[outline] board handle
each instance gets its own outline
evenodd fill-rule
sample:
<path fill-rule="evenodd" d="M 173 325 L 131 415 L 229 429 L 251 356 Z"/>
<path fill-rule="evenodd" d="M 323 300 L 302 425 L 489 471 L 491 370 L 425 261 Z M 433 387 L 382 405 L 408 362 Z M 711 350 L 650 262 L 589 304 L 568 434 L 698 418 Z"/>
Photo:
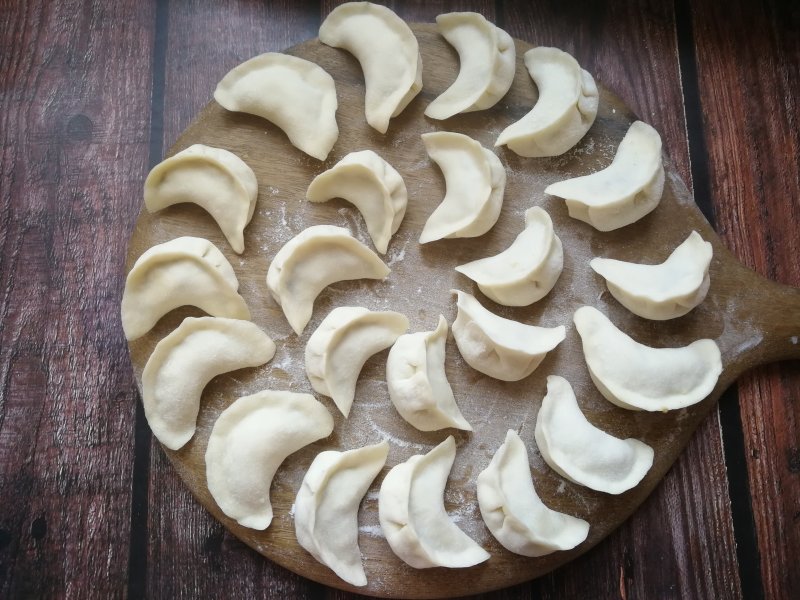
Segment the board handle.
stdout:
<path fill-rule="evenodd" d="M 736 315 L 742 335 L 741 343 L 746 345 L 739 348 L 742 362 L 740 372 L 758 365 L 785 360 L 800 360 L 800 288 L 778 284 L 751 272 L 752 276 L 739 291 L 742 301 Z"/>

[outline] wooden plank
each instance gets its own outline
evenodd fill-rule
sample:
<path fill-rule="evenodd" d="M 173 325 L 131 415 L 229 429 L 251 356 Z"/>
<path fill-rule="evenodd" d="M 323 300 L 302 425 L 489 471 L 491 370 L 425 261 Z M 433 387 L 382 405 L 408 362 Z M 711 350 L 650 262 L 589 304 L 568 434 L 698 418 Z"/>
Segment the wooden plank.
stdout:
<path fill-rule="evenodd" d="M 536 583 L 543 598 L 622 597 L 739 597 L 740 591 L 724 461 L 717 411 L 699 428 L 682 456 L 650 499 L 618 531 L 596 549 Z M 661 134 L 665 150 L 688 185 L 692 186 L 677 48 L 675 16 L 671 6 L 658 2 L 617 3 L 607 6 L 595 5 L 587 12 L 586 6 L 555 1 L 542 3 L 506 3 L 500 18 L 511 35 L 542 45 L 553 45 L 572 53 L 583 67 L 616 92 L 641 118 L 654 126 Z"/>
<path fill-rule="evenodd" d="M 218 597 L 223 589 L 226 597 L 309 598 L 317 595 L 321 587 L 280 567 L 251 550 L 231 534 L 196 502 L 165 457 L 155 441 L 151 454 L 150 493 L 148 521 L 149 536 L 147 580 L 147 595 L 156 598 Z M 201 2 L 169 3 L 164 103 L 164 149 L 169 147 L 211 97 L 216 84 L 228 70 L 252 56 L 269 51 L 279 51 L 316 35 L 319 23 L 319 11 L 317 2 L 292 2 L 286 1 L 267 4 L 234 2 Z"/>
<path fill-rule="evenodd" d="M 740 260 L 764 275 L 787 284 L 800 285 L 800 237 L 796 233 L 800 215 L 800 131 L 798 98 L 800 88 L 800 40 L 797 35 L 800 14 L 788 4 L 777 2 L 718 5 L 702 1 L 693 8 L 699 83 L 705 119 L 711 189 L 721 235 Z M 796 362 L 779 364 L 755 370 L 739 381 L 741 419 L 745 435 L 745 449 L 764 591 L 768 598 L 793 598 L 800 589 L 800 574 L 794 560 L 800 552 L 800 425 L 796 403 L 800 393 L 800 369 Z M 747 44 L 742 43 L 742 32 L 747 32 Z"/>
<path fill-rule="evenodd" d="M 112 11 L 105 2 L 46 2 L 6 3 L 0 14 L 0 149 L 0 499 L 0 596 L 10 598 L 79 596 L 104 598 L 124 596 L 127 577 L 133 418 L 136 398 L 126 345 L 117 321 L 128 232 L 139 210 L 141 182 L 147 163 L 153 6 L 148 2 L 116 2 Z"/>

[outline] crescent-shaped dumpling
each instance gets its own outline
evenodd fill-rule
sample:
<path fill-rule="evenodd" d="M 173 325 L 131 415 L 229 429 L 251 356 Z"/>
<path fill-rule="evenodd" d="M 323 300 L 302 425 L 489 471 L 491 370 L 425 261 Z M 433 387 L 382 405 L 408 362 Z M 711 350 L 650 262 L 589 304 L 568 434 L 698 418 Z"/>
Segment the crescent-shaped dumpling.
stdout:
<path fill-rule="evenodd" d="M 217 223 L 235 252 L 241 254 L 244 250 L 243 230 L 252 218 L 256 204 L 258 189 L 256 177 L 251 168 L 235 154 L 226 150 L 199 144 L 194 144 L 155 166 L 149 173 L 144 185 L 144 202 L 148 211 L 156 212 L 175 204 L 190 202 L 198 205 L 207 211 Z"/>
<path fill-rule="evenodd" d="M 229 371 L 262 365 L 273 358 L 276 348 L 270 337 L 250 321 L 211 317 L 194 318 L 188 317 L 177 328 L 158 343 L 146 364 L 142 376 L 142 397 L 146 418 L 156 438 L 169 449 L 178 450 L 194 436 L 202 391 L 212 378 Z"/>
<path fill-rule="evenodd" d="M 491 312 L 481 305 L 472 295 L 456 290 L 451 290 L 457 297 L 458 314 L 452 329 L 456 343 L 462 356 L 471 367 L 487 375 L 503 381 L 517 381 L 531 374 L 539 365 L 549 351 L 553 349 L 565 339 L 565 326 L 550 328 L 538 327 L 503 318 Z"/>
<path fill-rule="evenodd" d="M 333 419 L 327 409 L 310 394 L 266 390 L 252 395 L 239 398 L 222 412 L 215 423 L 209 438 L 205 458 L 208 489 L 218 506 L 225 514 L 243 526 L 259 530 L 266 529 L 272 521 L 273 513 L 270 497 L 271 482 L 276 472 L 286 457 L 307 445 L 330 435 L 334 425 Z"/>
<path fill-rule="evenodd" d="M 408 319 L 402 314 L 390 311 L 376 312 L 360 307 L 338 307 L 331 311 L 309 338 L 305 351 L 305 364 L 306 372 L 314 390 L 321 394 L 331 397 L 344 416 L 348 417 L 354 398 L 357 379 L 366 361 L 374 354 L 391 346 L 409 327 Z"/>
<path fill-rule="evenodd" d="M 280 53 L 265 53 L 248 60 L 228 72 L 219 83 L 214 92 L 214 98 L 222 107 L 230 111 L 249 113 L 264 118 L 283 130 L 295 147 L 309 155 L 324 161 L 338 138 L 339 132 L 335 115 L 338 105 L 334 81 L 326 71 L 316 64 L 302 58 Z"/>
<path fill-rule="evenodd" d="M 654 451 L 649 445 L 632 438 L 623 440 L 612 436 L 593 426 L 581 412 L 571 386 L 566 379 L 556 376 L 547 376 L 547 391 L 537 417 L 535 429 L 535 439 L 544 460 L 560 475 L 573 482 L 601 492 L 612 494 L 620 494 L 636 486 L 649 470 L 653 463 Z"/>
<path fill-rule="evenodd" d="M 358 511 L 360 502 L 374 479 L 385 464 L 390 444 L 384 442 L 343 452 L 325 451 L 317 455 L 305 475 L 295 501 L 294 523 L 298 543 L 320 562 L 331 568 L 339 577 L 354 586 L 363 586 L 367 584 L 358 543 Z"/>
<path fill-rule="evenodd" d="M 300 336 L 311 317 L 315 299 L 324 288 L 335 282 L 365 278 L 374 279 L 384 279 L 391 271 L 377 255 L 351 235 L 346 228 L 327 225 L 317 225 L 306 229 L 286 243 L 278 252 L 269 267 L 267 275 L 267 286 L 274 299 L 280 304 L 289 323 L 295 332 Z"/>
<path fill-rule="evenodd" d="M 325 19 L 319 30 L 319 40 L 330 46 L 347 50 L 358 60 L 363 70 L 366 90 L 365 97 L 365 112 L 367 123 L 381 133 L 386 133 L 391 118 L 399 115 L 422 88 L 422 63 L 417 40 L 408 25 L 389 8 L 368 2 L 349 2 L 336 7 Z"/>
<path fill-rule="evenodd" d="M 333 167 L 314 178 L 307 191 L 307 200 L 314 202 L 324 202 L 334 198 L 342 198 L 354 204 L 363 216 L 369 233 L 378 252 L 385 254 L 392 235 L 397 231 L 404 217 L 407 205 L 407 192 L 405 184 L 399 173 L 376 153 L 370 150 L 349 153 Z"/>
<path fill-rule="evenodd" d="M 497 156 L 466 135 L 449 132 L 432 132 L 421 135 L 427 152 L 432 160 L 438 164 L 445 178 L 446 192 L 444 199 L 427 220 L 420 237 L 420 244 L 444 238 L 478 237 L 489 231 L 498 219 L 502 206 L 506 180 L 505 170 Z"/>
<path fill-rule="evenodd" d="M 508 430 L 505 440 L 493 457 L 489 465 L 477 478 L 477 493 L 479 506 L 483 519 L 493 536 L 509 551 L 529 557 L 539 557 L 558 551 L 571 549 L 586 540 L 590 524 L 583 520 L 548 508 L 537 495 L 533 484 L 527 451 L 523 442 L 515 431 Z"/>
<path fill-rule="evenodd" d="M 722 371 L 721 354 L 718 345 L 711 339 L 702 339 L 680 348 L 654 348 L 640 344 L 615 327 L 609 319 L 594 307 L 584 306 L 575 311 L 574 322 L 582 340 L 584 356 L 592 379 L 604 397 L 618 406 L 632 410 L 665 411 L 683 408 L 698 403 L 712 392 Z"/>
<path fill-rule="evenodd" d="M 483 562 L 491 556 L 459 528 L 449 517 L 444 506 L 444 492 L 449 474 L 455 459 L 456 449 L 454 438 L 450 436 L 426 455 L 416 455 L 392 468 L 383 480 L 379 495 L 379 520 L 386 539 L 394 553 L 405 562 L 415 568 L 443 567 L 456 568 L 466 568 Z"/>
<path fill-rule="evenodd" d="M 605 279 L 610 292 L 621 304 L 636 315 L 646 319 L 659 320 L 673 319 L 687 314 L 705 299 L 710 285 L 709 268 L 713 252 L 712 245 L 705 240 L 694 230 L 684 242 L 677 247 L 663 263 L 655 265 L 638 264 L 603 258 L 594 258 L 590 263 L 591 268 Z"/>
<path fill-rule="evenodd" d="M 398 412 L 408 423 L 422 431 L 433 431 L 451 427 L 472 432 L 472 427 L 463 416 L 456 403 L 455 398 L 445 373 L 445 358 L 448 324 L 444 317 L 440 315 L 436 330 L 429 332 L 419 332 L 400 336 L 391 349 L 387 360 L 386 373 L 389 396 Z"/>
<path fill-rule="evenodd" d="M 455 12 L 439 15 L 436 19 L 440 34 L 458 51 L 460 66 L 458 76 L 452 85 L 428 105 L 424 115 L 436 119 L 446 119 L 456 114 L 487 109 L 495 105 L 508 91 L 513 81 L 515 70 L 516 52 L 513 40 L 506 32 L 484 18 L 481 14 L 472 12 Z"/>
<path fill-rule="evenodd" d="M 544 192 L 565 199 L 570 216 L 589 224 L 599 231 L 611 231 L 637 221 L 655 209 L 661 200 L 665 178 L 661 153 L 662 145 L 660 135 L 652 126 L 637 120 L 631 125 L 619 146 L 611 165 L 600 171 L 587 175 L 550 184 Z"/>
<path fill-rule="evenodd" d="M 514 152 L 525 157 L 549 157 L 564 154 L 582 139 L 594 122 L 599 104 L 599 94 L 593 77 L 579 65 L 572 56 L 556 48 L 538 47 L 525 52 L 524 62 L 538 89 L 539 97 L 532 110 L 516 122 L 508 126 L 498 137 L 495 146 L 505 145 Z"/>
<path fill-rule="evenodd" d="M 525 228 L 517 237 L 510 247 L 499 254 L 455 267 L 456 271 L 460 272 L 476 282 L 480 290 L 488 297 L 498 303 L 508 306 L 526 306 L 541 299 L 551 291 L 563 269 L 563 248 L 560 239 L 554 232 L 552 222 L 547 212 L 537 206 L 525 211 Z"/>
<path fill-rule="evenodd" d="M 244 300 L 237 292 L 238 282 L 230 264 L 221 252 L 208 240 L 192 237 L 181 237 L 152 247 L 139 257 L 128 274 L 121 304 L 121 320 L 126 339 L 135 340 L 148 332 L 160 318 L 175 308 L 188 305 L 196 307 L 214 316 L 250 320 L 250 313 Z"/>

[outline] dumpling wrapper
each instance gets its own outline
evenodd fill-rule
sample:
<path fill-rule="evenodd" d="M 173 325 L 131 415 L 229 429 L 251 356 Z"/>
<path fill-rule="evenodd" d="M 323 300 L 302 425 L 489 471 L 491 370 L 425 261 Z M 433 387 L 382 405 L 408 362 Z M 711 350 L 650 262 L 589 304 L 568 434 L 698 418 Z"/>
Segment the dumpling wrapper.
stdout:
<path fill-rule="evenodd" d="M 549 157 L 562 155 L 576 145 L 590 129 L 595 120 L 599 104 L 599 94 L 593 77 L 581 67 L 571 55 L 556 48 L 538 47 L 527 51 L 524 56 L 524 62 L 538 89 L 538 100 L 530 112 L 501 132 L 494 146 L 505 145 L 520 156 L 529 157 Z"/>
<path fill-rule="evenodd" d="M 697 340 L 685 347 L 673 348 L 654 348 L 638 343 L 617 328 L 608 318 L 595 308 L 584 305 L 575 312 L 574 317 L 576 328 L 581 337 L 584 355 L 592 380 L 605 398 L 620 407 L 632 410 L 663 411 L 685 408 L 701 401 L 712 392 L 722 371 L 721 353 L 716 343 L 710 339 Z"/>
<path fill-rule="evenodd" d="M 155 166 L 149 173 L 144 186 L 144 200 L 147 210 L 152 213 L 176 204 L 189 202 L 196 204 L 208 212 L 216 222 L 235 252 L 241 254 L 244 250 L 243 230 L 252 218 L 255 209 L 258 191 L 258 184 L 254 172 L 241 158 L 229 151 L 200 144 L 194 144 Z"/>
<path fill-rule="evenodd" d="M 498 219 L 502 206 L 506 180 L 505 170 L 497 156 L 466 135 L 439 131 L 422 134 L 423 142 L 431 159 L 438 164 L 445 179 L 446 189 L 445 197 L 426 222 L 419 239 L 419 243 L 426 243 L 444 238 L 476 237 L 484 234 L 492 228 Z"/>
<path fill-rule="evenodd" d="M 545 297 L 553 288 L 563 269 L 563 248 L 560 239 L 554 232 L 552 222 L 547 212 L 537 206 L 525 211 L 525 227 L 508 249 L 496 255 L 474 261 L 455 267 L 456 271 L 460 272 L 477 283 L 480 290 L 488 297 L 498 303 L 508 306 L 527 306 Z"/>
<path fill-rule="evenodd" d="M 654 454 L 653 448 L 640 441 L 632 438 L 623 440 L 612 436 L 593 426 L 580 410 L 572 388 L 565 378 L 555 376 L 547 376 L 547 394 L 544 398 L 536 420 L 535 439 L 543 458 L 551 468 L 570 481 L 607 494 L 620 494 L 633 488 L 640 482 L 652 466 Z"/>
<path fill-rule="evenodd" d="M 130 341 L 145 335 L 165 314 L 181 306 L 194 306 L 213 316 L 249 320 L 250 312 L 243 298 L 237 293 L 238 281 L 230 264 L 221 252 L 209 240 L 193 237 L 182 237 L 151 247 L 137 259 L 127 277 L 121 305 L 121 321 L 126 338 Z"/>
<path fill-rule="evenodd" d="M 373 481 L 385 464 L 389 449 L 388 442 L 384 442 L 343 452 L 326 451 L 317 455 L 305 475 L 295 501 L 294 522 L 298 543 L 320 562 L 333 570 L 340 578 L 354 586 L 365 586 L 367 582 L 358 541 L 358 516 L 359 504 Z"/>
<path fill-rule="evenodd" d="M 588 534 L 590 524 L 581 519 L 549 509 L 541 500 L 534 489 L 527 452 L 524 444 L 515 431 L 509 429 L 505 440 L 493 457 L 489 465 L 477 478 L 477 493 L 479 506 L 483 519 L 491 533 L 507 550 L 524 556 L 537 557 L 560 551 L 572 549 L 584 541 Z"/>
<path fill-rule="evenodd" d="M 430 332 L 419 332 L 400 336 L 391 348 L 387 361 L 386 372 L 387 384 L 390 398 L 398 412 L 407 422 L 421 431 L 433 431 L 451 427 L 472 432 L 472 427 L 463 416 L 457 404 L 445 371 L 445 357 L 448 328 L 447 321 L 440 315 L 437 330 Z"/>
<path fill-rule="evenodd" d="M 142 376 L 142 397 L 146 418 L 156 438 L 169 449 L 177 450 L 184 446 L 194 435 L 203 390 L 212 379 L 220 374 L 248 367 L 255 367 L 270 361 L 275 353 L 276 347 L 270 337 L 251 321 L 211 317 L 194 318 L 188 317 L 177 328 L 158 343 L 146 364 Z"/>
<path fill-rule="evenodd" d="M 342 198 L 354 204 L 364 218 L 370 237 L 379 253 L 385 254 L 391 237 L 398 229 L 406 212 L 407 202 L 407 192 L 405 184 L 399 173 L 387 162 L 371 150 L 350 153 L 330 169 L 315 177 L 308 188 L 306 198 L 312 202 L 324 202 L 334 198 Z"/>
<path fill-rule="evenodd" d="M 550 185 L 545 189 L 545 193 L 564 198 L 570 216 L 587 223 L 602 232 L 611 231 L 638 221 L 656 208 L 661 200 L 665 179 L 661 151 L 662 145 L 660 136 L 654 128 L 639 120 L 631 125 L 619 146 L 611 165 L 592 174 L 565 180 Z"/>
<path fill-rule="evenodd" d="M 374 279 L 384 279 L 391 271 L 377 255 L 351 235 L 346 228 L 327 225 L 318 225 L 309 227 L 287 242 L 278 252 L 269 267 L 267 275 L 267 286 L 272 296 L 281 307 L 292 329 L 300 336 L 311 318 L 315 299 L 323 289 L 335 282 L 365 278 Z"/>
<path fill-rule="evenodd" d="M 389 8 L 368 2 L 349 2 L 336 7 L 326 18 L 319 29 L 319 39 L 324 44 L 346 50 L 355 56 L 362 68 L 365 81 L 365 113 L 368 124 L 381 133 L 386 133 L 391 118 L 400 114 L 422 88 L 422 62 L 416 37 L 406 23 Z"/>
<path fill-rule="evenodd" d="M 272 521 L 273 513 L 270 497 L 270 488 L 274 475 L 287 456 L 308 445 L 331 434 L 334 424 L 333 419 L 327 409 L 310 394 L 267 390 L 238 399 L 222 412 L 215 423 L 209 438 L 205 458 L 208 489 L 219 507 L 227 516 L 245 527 L 260 530 L 266 529 Z"/>
<path fill-rule="evenodd" d="M 710 286 L 709 268 L 713 252 L 711 244 L 705 240 L 694 230 L 684 242 L 677 247 L 663 263 L 655 265 L 638 264 L 603 258 L 595 258 L 590 261 L 591 268 L 605 279 L 610 293 L 624 306 L 639 317 L 655 320 L 673 319 L 687 314 L 704 300 Z"/>
<path fill-rule="evenodd" d="M 321 394 L 331 397 L 344 416 L 348 417 L 354 399 L 357 380 L 366 361 L 374 354 L 391 346 L 409 327 L 408 319 L 402 314 L 391 311 L 378 312 L 359 307 L 337 307 L 328 314 L 309 338 L 305 351 L 305 364 L 306 372 L 314 390 Z"/>
<path fill-rule="evenodd" d="M 565 329 L 562 325 L 555 328 L 545 328 L 528 325 L 500 317 L 484 308 L 473 296 L 457 290 L 451 290 L 457 297 L 458 314 L 452 329 L 456 343 L 462 356 L 471 367 L 487 375 L 503 381 L 518 381 L 530 375 L 539 365 L 549 351 L 553 349 L 565 339 Z"/>
<path fill-rule="evenodd" d="M 296 148 L 319 160 L 325 160 L 339 136 L 335 113 L 338 107 L 335 85 L 331 76 L 319 66 L 307 60 L 286 54 L 270 52 L 251 58 L 228 72 L 219 83 L 214 92 L 214 99 L 226 110 L 252 114 L 268 120 L 282 130 Z"/>
<path fill-rule="evenodd" d="M 509 90 L 514 78 L 516 63 L 516 51 L 513 39 L 503 30 L 491 23 L 480 14 L 472 12 L 455 12 L 439 15 L 436 19 L 440 34 L 458 51 L 460 66 L 458 76 L 451 86 L 429 104 L 425 111 L 426 116 L 436 119 L 446 119 L 457 114 L 487 109 L 495 105 Z"/>
<path fill-rule="evenodd" d="M 449 517 L 445 509 L 443 496 L 449 474 L 455 459 L 456 449 L 454 438 L 450 436 L 426 455 L 416 455 L 392 468 L 383 480 L 379 495 L 379 520 L 386 539 L 393 552 L 406 563 L 417 569 L 433 567 L 464 568 L 476 565 L 489 559 L 490 555 L 459 528 Z"/>

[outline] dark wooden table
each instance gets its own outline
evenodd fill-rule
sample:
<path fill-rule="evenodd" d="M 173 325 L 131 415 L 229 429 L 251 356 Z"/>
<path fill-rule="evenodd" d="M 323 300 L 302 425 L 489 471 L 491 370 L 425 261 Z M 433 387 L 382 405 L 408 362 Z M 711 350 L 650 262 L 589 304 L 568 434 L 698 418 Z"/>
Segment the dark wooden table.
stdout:
<path fill-rule="evenodd" d="M 141 410 L 118 317 L 126 242 L 141 205 L 143 177 L 209 99 L 216 82 L 230 67 L 259 52 L 282 49 L 315 35 L 332 2 L 183 2 L 162 0 L 0 2 L 0 516 L 0 597 L 165 597 L 355 598 L 303 579 L 270 563 L 232 537 L 194 501 L 151 437 Z M 660 131 L 667 151 L 711 222 L 741 262 L 776 281 L 800 286 L 800 5 L 771 2 L 617 2 L 604 7 L 560 1 L 497 2 L 395 2 L 391 6 L 408 21 L 430 21 L 441 12 L 476 9 L 521 40 L 563 48 Z M 796 362 L 772 365 L 747 374 L 726 394 L 654 494 L 614 535 L 578 560 L 545 577 L 485 598 L 798 598 L 800 589 L 800 369 Z"/>

